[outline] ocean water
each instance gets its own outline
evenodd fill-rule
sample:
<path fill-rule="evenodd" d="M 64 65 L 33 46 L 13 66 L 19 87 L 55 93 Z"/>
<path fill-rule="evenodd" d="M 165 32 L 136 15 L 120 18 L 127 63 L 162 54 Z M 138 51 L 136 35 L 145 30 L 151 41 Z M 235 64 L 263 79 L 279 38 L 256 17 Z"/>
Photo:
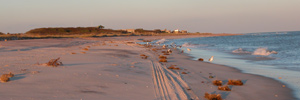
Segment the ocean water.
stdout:
<path fill-rule="evenodd" d="M 188 38 L 182 39 L 177 39 L 167 40 L 163 39 L 155 42 L 160 42 L 161 44 L 172 45 L 181 45 L 183 50 L 187 53 L 194 57 L 194 61 L 200 58 L 204 58 L 206 62 L 212 56 L 214 56 L 214 61 L 211 63 L 215 63 L 225 65 L 239 69 L 245 73 L 250 73 L 272 78 L 281 82 L 294 90 L 294 95 L 300 100 L 300 31 L 295 31 L 293 32 L 279 32 L 257 33 L 250 33 L 243 35 L 235 36 L 213 37 Z M 191 49 L 191 51 L 187 51 L 187 47 Z"/>

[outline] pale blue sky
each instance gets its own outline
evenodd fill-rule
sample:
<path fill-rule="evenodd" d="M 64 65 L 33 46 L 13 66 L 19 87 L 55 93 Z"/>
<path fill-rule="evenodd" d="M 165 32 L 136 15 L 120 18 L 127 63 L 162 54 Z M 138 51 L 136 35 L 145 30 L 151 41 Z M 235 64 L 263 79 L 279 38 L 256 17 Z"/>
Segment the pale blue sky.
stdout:
<path fill-rule="evenodd" d="M 103 25 L 107 28 L 118 29 L 134 28 L 155 29 L 185 29 L 191 32 L 238 33 L 280 31 L 293 31 L 300 30 L 300 0 L 219 0 L 0 0 L 0 32 L 9 32 L 13 33 L 18 32 L 25 32 L 33 28 L 48 27 L 83 27 Z"/>

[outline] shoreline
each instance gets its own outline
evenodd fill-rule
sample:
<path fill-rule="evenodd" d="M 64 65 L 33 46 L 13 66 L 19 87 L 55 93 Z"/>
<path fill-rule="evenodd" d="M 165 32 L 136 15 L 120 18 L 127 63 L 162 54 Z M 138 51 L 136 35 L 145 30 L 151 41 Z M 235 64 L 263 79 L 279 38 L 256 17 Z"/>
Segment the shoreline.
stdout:
<path fill-rule="evenodd" d="M 294 100 L 294 99 L 296 100 L 297 99 L 295 93 L 294 95 L 294 90 L 292 89 L 291 88 L 288 84 L 287 86 L 286 83 L 281 82 L 283 81 L 276 80 L 270 77 L 265 76 L 252 73 L 247 73 L 242 71 L 244 70 L 228 65 L 226 65 L 215 63 L 211 63 L 206 61 L 204 62 L 203 63 L 215 65 L 220 66 L 222 66 L 226 68 L 227 66 L 227 68 L 242 74 L 248 74 L 248 75 L 260 78 L 266 78 L 264 79 L 272 81 L 279 84 L 276 86 L 281 87 L 280 84 L 283 85 L 285 85 L 289 92 L 289 95 L 291 95 L 290 98 L 291 96 L 290 100 Z M 200 61 L 198 61 L 193 59 L 198 59 L 192 56 L 192 55 L 185 52 L 183 55 L 187 57 L 184 59 L 188 60 L 192 60 L 198 62 Z M 277 96 L 279 95 L 274 94 Z M 251 98 L 250 100 L 252 100 Z"/>
<path fill-rule="evenodd" d="M 220 64 L 216 63 L 212 63 L 205 61 L 207 62 L 203 62 L 205 63 L 217 65 L 227 67 L 233 70 L 237 70 L 236 71 L 241 73 L 243 74 L 247 74 L 259 77 L 261 77 L 275 81 L 281 83 L 279 84 L 284 84 L 286 85 L 286 89 L 287 87 L 291 93 L 292 94 L 294 95 L 292 97 L 296 100 L 296 94 L 294 94 L 294 91 L 290 86 L 283 82 L 270 77 L 257 74 L 246 72 L 244 72 L 244 70 L 234 67 L 235 66 Z M 196 57 L 194 57 L 189 54 L 185 53 L 187 55 L 184 55 L 190 57 L 186 59 L 189 60 L 198 61 L 193 59 L 196 59 Z"/>
<path fill-rule="evenodd" d="M 157 55 L 161 53 L 155 53 L 148 49 L 126 42 L 138 42 L 138 39 L 149 39 L 164 38 L 168 39 L 173 38 L 184 38 L 182 37 L 170 37 L 158 36 L 152 37 L 142 36 L 140 37 L 117 37 L 95 38 L 73 39 L 54 39 L 28 40 L 0 42 L 5 47 L 0 49 L 6 51 L 0 53 L 5 58 L 1 57 L 0 73 L 2 74 L 11 71 L 15 73 L 17 77 L 10 82 L 6 83 L 0 83 L 0 88 L 4 88 L 0 92 L 2 98 L 18 100 L 26 98 L 41 99 L 39 98 L 50 99 L 97 99 L 101 98 L 113 100 L 117 99 L 121 99 L 129 100 L 133 98 L 142 99 L 158 99 L 162 97 L 170 97 L 204 99 L 204 92 L 214 93 L 222 94 L 223 99 L 238 100 L 246 96 L 249 100 L 260 99 L 294 99 L 291 92 L 288 88 L 279 88 L 282 84 L 275 80 L 260 76 L 243 73 L 236 69 L 227 66 L 196 61 L 190 59 L 187 53 L 182 54 L 178 51 L 174 50 L 172 54 L 168 56 L 168 63 L 159 63 Z M 211 82 L 213 79 L 208 78 L 209 72 L 216 76 L 215 79 L 226 80 L 229 78 L 236 79 L 246 80 L 245 86 L 233 86 L 231 92 L 226 92 L 218 91 L 216 86 L 213 86 Z M 61 56 L 64 66 L 54 68 L 38 65 L 34 65 L 38 62 L 46 62 L 51 58 L 55 58 Z M 153 84 L 154 78 L 161 82 L 168 82 L 173 84 L 176 89 L 169 88 L 167 84 Z M 156 91 L 163 88 L 156 88 L 160 86 L 166 86 L 165 90 L 170 92 L 163 96 Z M 166 68 L 172 64 L 175 64 L 183 70 L 170 70 Z M 159 77 L 155 76 L 153 73 L 173 79 L 169 81 L 161 81 Z M 138 56 L 144 52 L 150 57 L 147 59 L 142 59 Z M 91 46 L 88 51 L 82 51 L 81 49 L 87 46 Z M 39 71 L 40 73 L 32 75 L 31 71 Z M 23 93 L 22 90 L 28 90 L 29 92 Z M 176 95 L 176 93 L 181 93 L 186 95 Z M 184 71 L 188 74 L 179 74 Z M 28 69 L 25 72 L 20 69 Z M 185 87 L 190 87 L 187 91 Z M 268 84 L 270 82 L 275 84 Z M 259 84 L 257 87 L 255 84 Z M 254 88 L 260 90 L 254 90 Z"/>
<path fill-rule="evenodd" d="M 196 57 L 203 57 L 208 59 L 210 54 L 215 55 L 215 59 L 217 59 L 212 62 L 214 64 L 223 65 L 238 70 L 242 73 L 255 75 L 271 79 L 281 83 L 282 84 L 286 87 L 290 89 L 292 94 L 293 94 L 294 99 L 298 99 L 297 100 L 299 99 L 298 93 L 299 94 L 298 88 L 297 81 L 290 81 L 293 80 L 297 80 L 296 75 L 295 77 L 297 70 L 296 72 L 288 70 L 286 71 L 280 71 L 282 73 L 277 73 L 276 75 L 276 72 L 279 72 L 280 69 L 271 69 L 276 66 L 274 66 L 261 64 L 254 63 L 252 62 L 248 59 L 240 57 L 237 57 L 236 54 L 233 54 L 230 52 L 211 51 L 203 49 L 197 50 L 196 50 L 192 48 L 192 52 L 190 52 L 186 55 L 192 57 L 188 59 L 195 60 L 199 59 Z M 211 63 L 209 62 L 207 61 L 207 63 Z M 287 75 L 285 74 L 289 74 L 289 76 Z"/>

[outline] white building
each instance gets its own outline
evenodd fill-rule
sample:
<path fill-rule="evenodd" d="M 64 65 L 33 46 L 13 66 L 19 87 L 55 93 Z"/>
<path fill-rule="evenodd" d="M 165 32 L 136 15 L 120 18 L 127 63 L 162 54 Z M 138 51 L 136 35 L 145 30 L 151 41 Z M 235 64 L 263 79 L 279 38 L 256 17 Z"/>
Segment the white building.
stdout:
<path fill-rule="evenodd" d="M 180 32 L 179 29 L 177 29 L 172 32 L 176 33 L 179 33 Z"/>

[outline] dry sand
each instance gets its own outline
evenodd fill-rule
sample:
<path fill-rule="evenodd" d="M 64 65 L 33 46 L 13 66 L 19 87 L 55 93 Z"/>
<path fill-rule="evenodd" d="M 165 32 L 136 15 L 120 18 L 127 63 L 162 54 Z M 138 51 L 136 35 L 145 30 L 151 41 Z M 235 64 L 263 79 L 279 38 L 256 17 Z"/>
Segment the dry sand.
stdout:
<path fill-rule="evenodd" d="M 260 76 L 242 73 L 238 70 L 228 67 L 204 62 L 189 60 L 191 58 L 185 54 L 173 49 L 173 53 L 167 56 L 168 63 L 160 63 L 158 56 L 162 54 L 160 49 L 156 52 L 152 51 L 151 48 L 146 48 L 130 42 L 139 42 L 139 39 L 151 40 L 164 38 L 169 39 L 194 37 L 196 36 L 134 36 L 132 37 L 119 37 L 97 38 L 73 39 L 45 39 L 5 41 L 0 42 L 0 74 L 6 74 L 12 71 L 15 75 L 8 83 L 0 83 L 0 100 L 192 100 L 205 100 L 204 96 L 205 92 L 221 94 L 222 98 L 226 100 L 290 100 L 295 99 L 292 95 L 291 90 L 287 87 L 282 87 L 283 84 L 274 80 Z M 244 86 L 229 86 L 233 91 L 227 92 L 221 91 L 217 89 L 218 87 L 213 85 L 212 81 L 217 79 L 222 80 L 225 85 L 228 79 L 239 79 L 244 82 Z M 60 56 L 63 66 L 53 67 L 46 66 L 43 64 Z M 167 69 L 171 65 L 177 65 L 181 70 Z M 140 54 L 145 54 L 148 59 L 141 59 Z M 211 74 L 215 78 L 208 78 Z M 86 48 L 89 50 L 82 50 Z M 181 74 L 185 72 L 188 74 Z"/>

